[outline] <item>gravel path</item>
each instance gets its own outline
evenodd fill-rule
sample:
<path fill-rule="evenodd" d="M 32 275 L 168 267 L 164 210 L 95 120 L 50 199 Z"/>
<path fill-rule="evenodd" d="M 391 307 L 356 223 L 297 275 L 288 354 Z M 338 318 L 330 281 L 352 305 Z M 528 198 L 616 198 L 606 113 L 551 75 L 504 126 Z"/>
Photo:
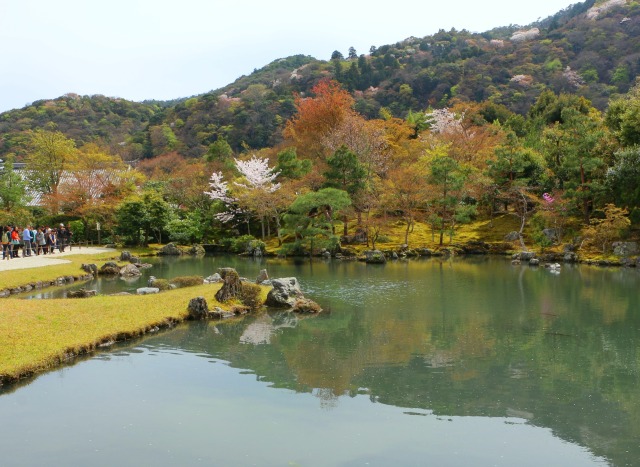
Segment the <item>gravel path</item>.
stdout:
<path fill-rule="evenodd" d="M 84 254 L 97 254 L 116 250 L 112 249 L 95 247 L 74 247 L 72 251 L 68 250 L 62 253 L 57 251 L 53 254 L 25 257 L 14 258 L 10 260 L 0 260 L 0 272 L 13 270 L 33 268 L 70 263 L 71 261 L 63 259 L 66 256 Z"/>

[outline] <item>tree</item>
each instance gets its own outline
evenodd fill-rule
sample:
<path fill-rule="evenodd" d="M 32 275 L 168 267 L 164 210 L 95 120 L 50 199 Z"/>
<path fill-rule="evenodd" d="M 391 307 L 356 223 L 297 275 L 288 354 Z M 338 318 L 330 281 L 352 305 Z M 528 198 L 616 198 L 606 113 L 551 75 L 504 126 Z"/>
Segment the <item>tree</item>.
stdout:
<path fill-rule="evenodd" d="M 292 179 L 299 179 L 311 171 L 312 165 L 311 161 L 307 159 L 298 159 L 295 148 L 291 147 L 278 153 L 277 156 L 277 163 L 275 168 L 275 172 L 279 173 L 281 178 Z"/>
<path fill-rule="evenodd" d="M 237 199 L 239 206 L 245 210 L 254 212 L 260 220 L 262 232 L 263 241 L 265 237 L 265 223 L 269 214 L 274 212 L 274 205 L 278 198 L 271 195 L 282 187 L 279 183 L 274 183 L 274 180 L 278 177 L 279 173 L 268 166 L 268 159 L 259 158 L 254 155 L 250 159 L 245 161 L 234 159 L 237 169 L 241 175 L 241 180 L 233 184 L 238 187 Z"/>
<path fill-rule="evenodd" d="M 295 144 L 298 151 L 304 151 L 305 155 L 317 158 L 324 155 L 322 140 L 329 134 L 342 122 L 347 115 L 351 114 L 354 101 L 350 94 L 340 87 L 339 83 L 329 80 L 322 80 L 311 89 L 314 97 L 306 98 L 297 95 L 295 102 L 297 113 L 287 123 L 284 133 L 285 137 L 291 139 Z"/>
<path fill-rule="evenodd" d="M 640 166 L 640 146 L 634 146 L 618 151 L 615 155 L 615 161 L 613 166 L 608 169 L 606 175 L 606 184 L 608 191 L 615 201 L 617 205 L 632 209 L 640 207 Z"/>
<path fill-rule="evenodd" d="M 9 154 L 0 169 L 0 205 L 4 211 L 10 212 L 26 205 L 29 200 L 27 196 L 26 185 L 22 178 L 14 169 L 14 156 Z"/>
<path fill-rule="evenodd" d="M 604 162 L 601 156 L 606 152 L 605 148 L 607 135 L 601 116 L 597 110 L 592 108 L 589 113 L 585 114 L 574 108 L 568 107 L 561 111 L 561 123 L 557 123 L 551 128 L 545 130 L 544 135 L 545 142 L 548 149 L 548 165 L 554 171 L 557 181 L 557 187 L 562 190 L 566 188 L 566 196 L 575 199 L 577 205 L 582 211 L 584 223 L 588 225 L 595 195 L 602 191 L 602 183 L 604 176 Z"/>
<path fill-rule="evenodd" d="M 27 178 L 32 188 L 44 194 L 51 203 L 51 213 L 57 213 L 59 206 L 57 197 L 58 189 L 65 171 L 69 169 L 77 159 L 77 151 L 74 141 L 65 137 L 61 132 L 38 129 L 30 134 L 30 153 L 26 159 Z"/>
<path fill-rule="evenodd" d="M 427 203 L 427 186 L 425 182 L 425 174 L 424 170 L 420 164 L 414 164 L 410 165 L 404 165 L 389 171 L 388 176 L 384 182 L 384 189 L 383 202 L 386 209 L 400 214 L 406 225 L 404 243 L 409 245 L 409 234 L 412 233 L 416 222 L 424 211 Z"/>
<path fill-rule="evenodd" d="M 334 50 L 331 55 L 331 60 L 344 60 L 344 56 L 343 55 L 340 51 L 336 50 Z"/>
<path fill-rule="evenodd" d="M 584 229 L 584 233 L 589 242 L 600 245 L 603 253 L 606 253 L 608 247 L 612 241 L 620 237 L 624 230 L 629 227 L 630 221 L 627 216 L 628 212 L 626 209 L 620 208 L 610 203 L 604 207 L 604 211 L 605 219 L 600 219 L 596 218 L 592 219 L 589 226 Z"/>
<path fill-rule="evenodd" d="M 439 245 L 443 245 L 443 236 L 445 231 L 448 231 L 451 238 L 455 229 L 456 223 L 467 221 L 472 213 L 473 210 L 467 205 L 461 204 L 461 191 L 464 185 L 467 175 L 457 161 L 447 156 L 436 156 L 429 164 L 429 174 L 427 178 L 429 183 L 433 186 L 437 194 L 433 200 L 435 207 L 435 225 L 439 225 Z"/>
<path fill-rule="evenodd" d="M 346 146 L 341 146 L 333 155 L 327 159 L 328 170 L 324 174 L 326 178 L 326 186 L 340 189 L 348 193 L 352 201 L 366 188 L 366 170 L 359 162 L 357 156 L 346 148 Z M 343 220 L 344 225 L 343 230 L 343 235 L 348 235 L 348 219 L 345 213 Z"/>
<path fill-rule="evenodd" d="M 367 178 L 369 182 L 374 174 L 381 175 L 387 170 L 391 153 L 390 145 L 388 141 L 386 129 L 383 122 L 379 120 L 368 121 L 356 113 L 347 113 L 337 126 L 332 129 L 322 140 L 323 146 L 334 154 L 343 146 L 355 154 L 360 162 L 365 168 L 367 172 Z"/>
<path fill-rule="evenodd" d="M 338 245 L 338 239 L 334 233 L 333 223 L 335 214 L 348 207 L 351 203 L 348 194 L 344 191 L 333 188 L 325 188 L 315 192 L 310 192 L 297 197 L 284 216 L 284 223 L 283 234 L 294 235 L 295 241 L 291 248 L 299 250 L 305 249 L 312 255 L 316 248 L 322 247 L 331 249 Z"/>
<path fill-rule="evenodd" d="M 624 146 L 640 145 L 640 79 L 632 89 L 624 96 L 610 101 L 605 120 L 609 128 L 613 131 L 615 135 Z"/>
<path fill-rule="evenodd" d="M 124 235 L 133 243 L 137 245 L 141 244 L 147 245 L 152 233 L 156 233 L 156 239 L 160 244 L 162 241 L 162 233 L 165 227 L 172 217 L 171 209 L 169 205 L 156 190 L 146 190 L 140 195 L 136 194 L 129 197 L 122 202 L 118 208 L 116 214 L 118 226 L 118 232 Z"/>
<path fill-rule="evenodd" d="M 208 150 L 204 157 L 205 161 L 211 162 L 212 161 L 223 161 L 228 159 L 233 156 L 233 151 L 231 147 L 225 138 L 219 135 L 216 141 L 210 145 Z"/>
<path fill-rule="evenodd" d="M 351 60 L 357 59 L 358 57 L 356 50 L 352 45 L 348 50 L 348 58 Z"/>
<path fill-rule="evenodd" d="M 113 218 L 118 204 L 125 198 L 131 194 L 142 181 L 143 177 L 140 173 L 127 167 L 118 156 L 110 154 L 104 149 L 91 142 L 79 149 L 77 159 L 67 167 L 63 183 L 59 186 L 59 208 L 67 214 L 81 217 L 85 227 L 90 223 L 100 222 L 107 230 L 113 223 Z"/>

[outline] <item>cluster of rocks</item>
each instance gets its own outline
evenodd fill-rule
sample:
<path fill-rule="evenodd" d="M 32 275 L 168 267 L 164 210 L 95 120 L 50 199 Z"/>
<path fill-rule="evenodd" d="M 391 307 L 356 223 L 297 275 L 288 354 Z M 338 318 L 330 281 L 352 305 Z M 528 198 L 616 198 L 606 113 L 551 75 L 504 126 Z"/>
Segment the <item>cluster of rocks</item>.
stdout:
<path fill-rule="evenodd" d="M 234 307 L 228 311 L 218 307 L 214 307 L 211 311 L 205 298 L 200 296 L 191 299 L 187 307 L 189 315 L 188 314 L 188 319 L 194 320 L 213 319 L 226 319 L 235 317 L 247 313 L 249 309 L 242 307 Z"/>
<path fill-rule="evenodd" d="M 97 291 L 95 290 L 88 290 L 84 288 L 82 288 L 76 291 L 71 291 L 66 294 L 67 299 L 68 298 L 87 298 L 92 297 L 97 295 Z"/>
<path fill-rule="evenodd" d="M 60 286 L 72 284 L 78 281 L 85 281 L 93 279 L 94 275 L 88 274 L 87 275 L 69 276 L 62 276 L 50 281 L 37 281 L 21 286 L 12 288 L 8 288 L 0 290 L 0 298 L 5 298 L 13 295 L 54 286 Z"/>
<path fill-rule="evenodd" d="M 204 256 L 206 252 L 203 246 L 198 244 L 192 246 L 188 248 L 181 248 L 173 243 L 169 243 L 160 249 L 157 254 L 160 256 L 179 256 L 183 255 L 200 256 Z"/>
<path fill-rule="evenodd" d="M 420 248 L 410 249 L 406 244 L 395 250 L 366 250 L 361 255 L 356 257 L 357 260 L 371 264 L 383 264 L 389 260 L 425 257 L 444 257 L 462 255 L 475 255 L 504 254 L 510 249 L 510 245 L 506 243 L 501 243 L 491 244 L 480 241 L 470 241 L 463 244 L 454 244 L 437 250 L 433 250 L 428 248 Z M 337 254 L 335 258 L 346 259 Z"/>
<path fill-rule="evenodd" d="M 640 268 L 640 248 L 637 242 L 616 242 L 612 244 L 614 257 L 615 255 L 620 259 L 581 259 L 577 252 L 578 248 L 578 244 L 565 244 L 561 253 L 542 253 L 538 255 L 533 252 L 523 252 L 517 253 L 512 256 L 512 263 L 517 264 L 526 262 L 531 265 L 535 266 L 540 264 L 551 265 L 561 263 L 581 263 L 590 265 L 605 266 L 614 266 L 633 267 Z"/>
<path fill-rule="evenodd" d="M 115 261 L 110 261 L 105 263 L 98 269 L 95 264 L 82 264 L 82 269 L 95 275 L 109 276 L 132 277 L 137 277 L 141 275 L 141 269 L 151 268 L 153 265 L 146 263 L 142 263 L 138 257 L 132 256 L 130 252 L 126 251 L 122 251 L 120 257 L 120 261 L 129 262 L 125 266 L 119 266 Z"/>
<path fill-rule="evenodd" d="M 231 299 L 241 297 L 243 290 L 242 282 L 264 285 L 271 285 L 272 289 L 268 293 L 264 305 L 276 308 L 283 308 L 296 313 L 306 313 L 313 314 L 321 312 L 322 308 L 314 301 L 304 297 L 297 278 L 293 277 L 270 279 L 266 269 L 261 270 L 255 282 L 239 276 L 234 268 L 220 268 L 218 272 L 205 279 L 205 283 L 211 283 L 222 282 L 222 286 L 215 295 L 216 301 L 225 302 Z M 188 304 L 189 319 L 204 319 L 211 318 L 220 319 L 234 317 L 248 312 L 250 308 L 246 306 L 235 306 L 229 311 L 216 307 L 211 311 L 204 297 L 196 297 Z"/>
<path fill-rule="evenodd" d="M 271 280 L 272 289 L 268 293 L 265 303 L 266 306 L 280 308 L 287 308 L 296 313 L 318 313 L 323 310 L 316 302 L 304 297 L 297 278 L 292 277 Z"/>

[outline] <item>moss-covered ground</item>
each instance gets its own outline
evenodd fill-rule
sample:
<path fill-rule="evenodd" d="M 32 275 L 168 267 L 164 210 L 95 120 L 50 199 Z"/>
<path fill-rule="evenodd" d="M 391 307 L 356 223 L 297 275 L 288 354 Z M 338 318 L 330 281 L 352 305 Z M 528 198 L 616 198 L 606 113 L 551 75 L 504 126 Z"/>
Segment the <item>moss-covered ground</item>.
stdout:
<path fill-rule="evenodd" d="M 51 368 L 78 355 L 93 351 L 100 345 L 142 335 L 157 327 L 162 327 L 184 320 L 187 316 L 187 306 L 191 298 L 204 295 L 211 309 L 216 306 L 227 309 L 237 303 L 220 304 L 213 298 L 220 284 L 206 284 L 193 287 L 179 288 L 156 295 L 100 296 L 84 299 L 27 300 L 14 298 L 1 299 L 2 311 L 0 315 L 0 384 Z M 88 262 L 100 264 L 113 259 L 114 253 L 87 257 L 79 256 L 67 257 L 72 263 L 41 268 L 0 272 L 0 283 L 18 286 L 39 280 L 53 279 L 66 275 L 78 275 L 80 264 Z M 263 303 L 269 288 L 263 287 L 261 299 Z"/>

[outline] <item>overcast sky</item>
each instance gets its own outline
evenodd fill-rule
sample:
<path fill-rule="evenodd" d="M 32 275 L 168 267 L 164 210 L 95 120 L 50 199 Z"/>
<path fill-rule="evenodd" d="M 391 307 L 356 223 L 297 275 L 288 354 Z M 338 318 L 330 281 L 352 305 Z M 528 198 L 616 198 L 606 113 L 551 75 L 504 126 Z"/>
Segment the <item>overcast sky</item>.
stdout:
<path fill-rule="evenodd" d="M 370 47 L 395 43 L 410 36 L 423 37 L 443 29 L 466 29 L 473 32 L 482 32 L 497 26 L 516 24 L 524 25 L 553 14 L 577 1 L 549 0 L 526 1 L 504 0 L 461 0 L 455 1 L 415 0 L 377 2 L 358 0 L 326 0 L 319 2 L 292 0 L 247 0 L 240 2 L 213 0 L 0 0 L 0 112 L 21 107 L 35 100 L 58 97 L 67 93 L 86 95 L 99 94 L 133 100 L 156 99 L 164 100 L 200 94 L 223 86 L 279 58 L 300 53 L 327 60 L 335 49 L 346 55 L 349 47 L 354 46 L 358 54 L 367 53 Z"/>

